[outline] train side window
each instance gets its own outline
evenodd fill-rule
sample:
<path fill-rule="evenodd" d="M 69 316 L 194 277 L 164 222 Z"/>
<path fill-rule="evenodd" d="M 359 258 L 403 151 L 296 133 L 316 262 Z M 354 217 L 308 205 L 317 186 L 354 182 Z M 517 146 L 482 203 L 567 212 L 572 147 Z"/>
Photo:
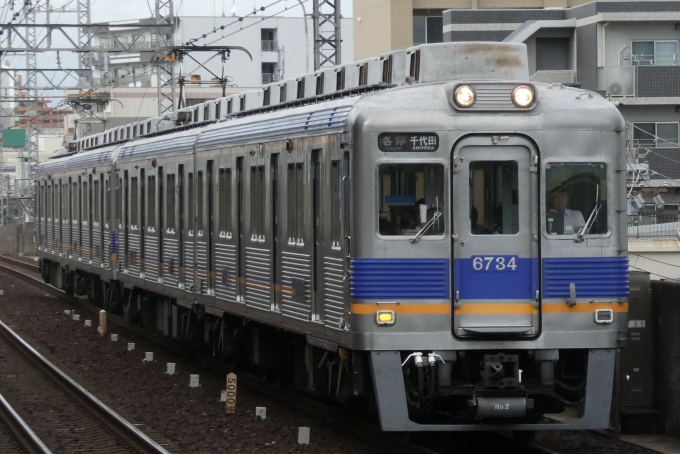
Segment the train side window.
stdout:
<path fill-rule="evenodd" d="M 130 225 L 137 227 L 138 225 L 138 196 L 139 198 L 138 189 L 138 177 L 131 177 L 130 208 Z"/>
<path fill-rule="evenodd" d="M 337 160 L 333 160 L 331 164 L 331 203 L 330 207 L 331 213 L 331 237 L 332 247 L 338 249 L 341 247 L 341 218 L 340 214 L 342 210 L 341 199 L 342 178 L 341 169 L 341 161 Z"/>
<path fill-rule="evenodd" d="M 389 236 L 413 236 L 432 219 L 436 212 L 443 212 L 444 206 L 444 167 L 440 164 L 384 164 L 379 167 L 379 179 L 378 198 L 379 234 Z M 440 235 L 444 233 L 444 218 L 440 216 L 424 232 L 424 236 Z"/>
<path fill-rule="evenodd" d="M 70 211 L 69 208 L 69 187 L 67 186 L 64 187 L 64 208 L 65 214 L 71 221 L 76 222 L 79 220 L 79 194 L 78 185 L 77 181 L 72 183 L 70 198 Z"/>
<path fill-rule="evenodd" d="M 304 245 L 304 219 L 305 209 L 304 186 L 304 169 L 302 163 L 288 165 L 287 182 L 287 231 L 288 243 L 292 245 Z"/>
<path fill-rule="evenodd" d="M 188 172 L 188 181 L 187 185 L 188 191 L 188 201 L 187 205 L 189 208 L 189 212 L 187 218 L 188 225 L 188 229 L 189 233 L 193 234 L 194 229 L 195 213 L 195 206 L 196 208 L 194 197 L 194 181 L 193 172 Z"/>
<path fill-rule="evenodd" d="M 258 241 L 264 240 L 264 223 L 265 201 L 265 166 L 251 166 L 250 185 L 251 241 Z"/>
<path fill-rule="evenodd" d="M 219 171 L 218 191 L 219 195 L 219 235 L 225 237 L 231 237 L 231 213 L 230 209 L 232 201 L 231 186 L 232 182 L 231 177 L 231 169 L 222 168 Z"/>
<path fill-rule="evenodd" d="M 123 221 L 123 179 L 118 177 L 118 183 L 116 189 L 117 211 L 116 216 L 118 227 L 122 229 Z"/>
<path fill-rule="evenodd" d="M 470 163 L 469 173 L 470 177 L 470 230 L 473 235 L 489 235 L 494 234 L 513 235 L 519 233 L 519 208 L 518 165 L 517 161 L 475 161 Z"/>
<path fill-rule="evenodd" d="M 155 229 L 156 223 L 156 177 L 153 175 L 148 175 L 148 183 L 147 218 L 147 224 L 150 228 Z"/>
<path fill-rule="evenodd" d="M 546 164 L 545 171 L 546 190 L 545 197 L 546 205 L 545 232 L 552 238 L 576 235 L 586 224 L 590 224 L 587 234 L 604 234 L 608 232 L 607 215 L 607 184 L 606 163 L 553 163 Z"/>
<path fill-rule="evenodd" d="M 201 235 L 203 231 L 204 205 L 204 196 L 205 198 L 204 189 L 203 172 L 198 170 L 197 177 L 197 232 Z"/>
<path fill-rule="evenodd" d="M 175 174 L 167 174 L 167 182 L 166 195 L 167 203 L 165 212 L 166 216 L 166 228 L 168 231 L 175 232 L 176 224 L 175 217 L 176 219 L 176 191 L 175 184 L 176 178 Z"/>
<path fill-rule="evenodd" d="M 99 200 L 99 193 L 100 189 L 98 180 L 93 180 L 93 190 L 92 188 L 93 193 L 92 197 L 93 225 L 99 225 L 99 215 L 100 211 Z"/>

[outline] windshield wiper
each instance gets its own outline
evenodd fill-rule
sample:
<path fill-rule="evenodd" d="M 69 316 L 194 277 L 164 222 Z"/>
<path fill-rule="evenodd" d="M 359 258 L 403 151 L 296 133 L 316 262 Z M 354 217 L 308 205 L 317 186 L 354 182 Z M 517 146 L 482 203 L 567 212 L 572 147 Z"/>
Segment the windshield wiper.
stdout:
<path fill-rule="evenodd" d="M 430 220 L 414 235 L 414 237 L 409 240 L 412 243 L 416 243 L 424 234 L 431 226 L 433 226 L 436 221 L 442 216 L 443 212 L 436 211 Z"/>
<path fill-rule="evenodd" d="M 577 243 L 581 243 L 585 241 L 586 237 L 595 221 L 602 205 L 602 203 L 598 202 L 599 198 L 599 183 L 596 188 L 596 202 L 594 207 L 586 223 L 579 231 L 576 236 L 577 237 L 573 240 Z"/>

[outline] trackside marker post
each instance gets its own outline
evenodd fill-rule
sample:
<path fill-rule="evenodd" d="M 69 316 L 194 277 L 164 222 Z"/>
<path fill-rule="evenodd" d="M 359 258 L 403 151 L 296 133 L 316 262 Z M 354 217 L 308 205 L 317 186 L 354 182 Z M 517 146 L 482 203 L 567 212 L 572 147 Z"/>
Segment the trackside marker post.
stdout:
<path fill-rule="evenodd" d="M 99 322 L 100 322 L 98 330 L 100 335 L 102 337 L 106 335 L 106 311 L 102 309 L 99 313 Z"/>
<path fill-rule="evenodd" d="M 225 405 L 226 413 L 235 413 L 236 402 L 237 392 L 237 376 L 233 373 L 229 373 L 226 378 L 226 401 Z"/>
<path fill-rule="evenodd" d="M 304 444 L 309 445 L 310 439 L 310 427 L 299 427 L 298 438 L 298 443 L 300 444 Z"/>

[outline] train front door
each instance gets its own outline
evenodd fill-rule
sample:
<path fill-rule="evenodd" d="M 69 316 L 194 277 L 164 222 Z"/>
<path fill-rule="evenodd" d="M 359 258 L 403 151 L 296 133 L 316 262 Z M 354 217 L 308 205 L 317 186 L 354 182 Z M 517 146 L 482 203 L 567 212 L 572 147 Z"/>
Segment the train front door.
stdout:
<path fill-rule="evenodd" d="M 453 224 L 453 334 L 459 337 L 534 336 L 539 333 L 538 254 L 538 209 L 536 161 L 537 153 L 531 144 L 522 138 L 511 136 L 478 136 L 465 139 L 455 147 L 452 158 Z"/>

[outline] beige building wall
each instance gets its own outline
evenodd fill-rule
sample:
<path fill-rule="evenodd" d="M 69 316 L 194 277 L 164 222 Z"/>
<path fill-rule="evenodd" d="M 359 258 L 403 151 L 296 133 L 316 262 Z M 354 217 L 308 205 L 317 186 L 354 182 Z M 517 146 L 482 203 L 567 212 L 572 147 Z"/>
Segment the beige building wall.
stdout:
<path fill-rule="evenodd" d="M 382 53 L 409 47 L 413 45 L 413 11 L 430 9 L 440 11 L 448 9 L 541 8 L 572 7 L 591 2 L 593 0 L 353 0 L 354 28 L 354 57 L 356 61 L 377 56 Z"/>

